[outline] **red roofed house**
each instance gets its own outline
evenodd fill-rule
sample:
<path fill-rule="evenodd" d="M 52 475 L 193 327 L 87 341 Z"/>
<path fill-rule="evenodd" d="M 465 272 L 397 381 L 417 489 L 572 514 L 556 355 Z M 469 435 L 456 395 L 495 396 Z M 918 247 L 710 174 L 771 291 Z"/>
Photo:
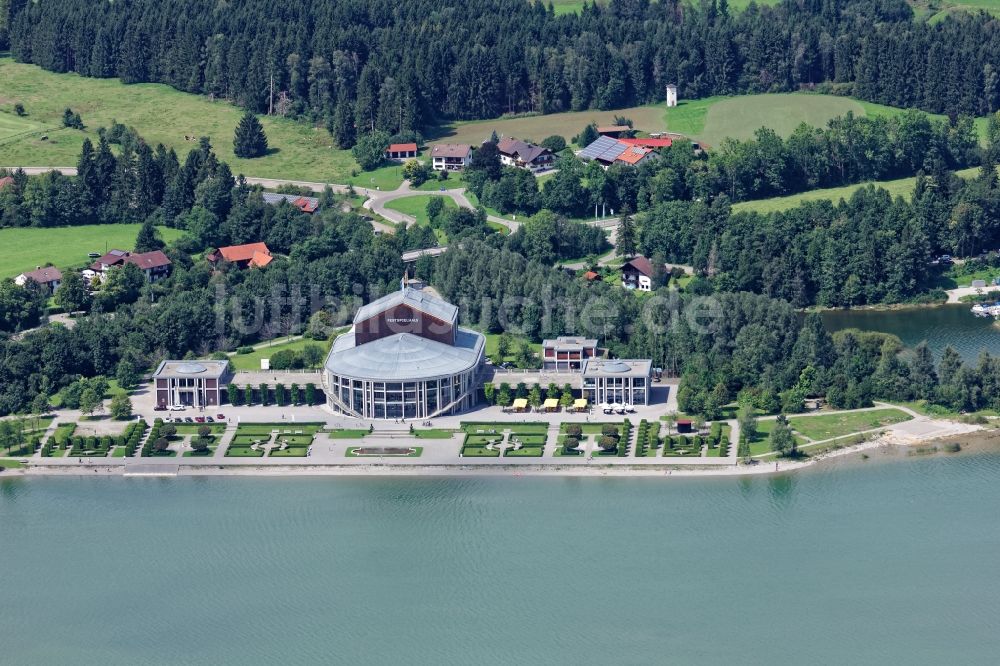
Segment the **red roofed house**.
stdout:
<path fill-rule="evenodd" d="M 621 143 L 653 149 L 657 149 L 669 147 L 672 145 L 672 139 L 668 137 L 652 138 L 622 138 L 618 139 Z"/>
<path fill-rule="evenodd" d="M 33 271 L 22 273 L 14 278 L 14 282 L 19 286 L 23 286 L 30 281 L 34 282 L 46 288 L 50 293 L 54 293 L 61 283 L 62 275 L 60 271 L 54 267 L 50 266 L 48 267 L 38 267 Z"/>
<path fill-rule="evenodd" d="M 588 271 L 583 274 L 584 279 L 590 282 L 597 280 L 599 280 L 601 276 L 596 272 L 592 271 Z"/>
<path fill-rule="evenodd" d="M 623 286 L 627 289 L 636 289 L 642 291 L 651 291 L 653 271 L 652 265 L 649 259 L 643 256 L 637 256 L 626 262 L 622 267 L 622 280 Z"/>
<path fill-rule="evenodd" d="M 418 148 L 416 143 L 396 143 L 388 146 L 385 153 L 386 158 L 392 160 L 403 160 L 417 157 L 417 152 Z"/>
<path fill-rule="evenodd" d="M 255 267 L 263 267 L 273 261 L 273 256 L 264 242 L 258 242 L 242 245 L 221 247 L 207 255 L 207 259 L 213 263 L 223 260 L 235 264 L 240 268 Z"/>
<path fill-rule="evenodd" d="M 0 190 L 4 189 L 7 186 L 13 184 L 14 180 L 12 176 L 5 176 L 0 179 Z"/>
<path fill-rule="evenodd" d="M 615 161 L 634 166 L 642 163 L 648 159 L 656 158 L 653 149 L 643 147 L 630 145 L 617 157 Z"/>
<path fill-rule="evenodd" d="M 113 249 L 95 261 L 83 274 L 85 278 L 91 280 L 95 278 L 103 280 L 108 269 L 122 266 L 126 264 L 133 264 L 139 267 L 145 274 L 147 281 L 154 282 L 170 275 L 172 262 L 161 250 L 143 253 L 133 253 L 117 249 Z"/>

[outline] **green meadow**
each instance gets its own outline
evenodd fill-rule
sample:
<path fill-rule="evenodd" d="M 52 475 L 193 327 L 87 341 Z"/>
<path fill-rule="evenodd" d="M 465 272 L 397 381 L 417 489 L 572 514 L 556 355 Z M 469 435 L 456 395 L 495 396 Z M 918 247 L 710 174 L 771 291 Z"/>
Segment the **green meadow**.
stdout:
<path fill-rule="evenodd" d="M 108 224 L 45 228 L 10 228 L 0 229 L 0 245 L 4 250 L 0 255 L 0 278 L 12 277 L 22 272 L 50 263 L 60 268 L 82 267 L 90 261 L 88 254 L 92 252 L 102 253 L 113 248 L 132 250 L 141 224 Z M 169 242 L 179 237 L 183 232 L 178 229 L 159 227 L 161 238 Z"/>
<path fill-rule="evenodd" d="M 33 65 L 15 63 L 9 56 L 0 60 L 0 166 L 75 166 L 82 141 L 86 136 L 96 143 L 98 127 L 111 125 L 112 120 L 135 127 L 150 144 L 161 143 L 176 150 L 182 161 L 187 152 L 198 145 L 198 137 L 208 136 L 219 157 L 228 163 L 234 172 L 252 176 L 324 182 L 346 183 L 352 179 L 351 170 L 358 168 L 349 151 L 333 149 L 327 130 L 288 119 L 261 116 L 271 150 L 268 155 L 254 159 L 238 159 L 233 154 L 233 131 L 244 111 L 226 101 L 182 92 L 161 84 L 140 84 L 126 85 L 115 79 L 84 78 L 75 74 L 50 72 Z M 79 113 L 86 127 L 81 131 L 62 128 L 62 113 L 67 106 Z M 24 105 L 28 116 L 21 118 L 14 114 L 13 107 L 18 101 Z"/>

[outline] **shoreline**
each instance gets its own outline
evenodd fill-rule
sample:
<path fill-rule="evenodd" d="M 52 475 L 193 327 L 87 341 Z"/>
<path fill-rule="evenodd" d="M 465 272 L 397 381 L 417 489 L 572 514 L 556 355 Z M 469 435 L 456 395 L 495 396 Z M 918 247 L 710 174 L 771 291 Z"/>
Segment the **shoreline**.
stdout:
<path fill-rule="evenodd" d="M 981 429 L 942 437 L 907 440 L 888 432 L 862 443 L 832 450 L 802 460 L 759 461 L 754 463 L 722 466 L 665 465 L 608 465 L 512 464 L 508 465 L 444 464 L 418 464 L 396 465 L 389 463 L 357 464 L 326 464 L 287 466 L 211 465 L 185 465 L 159 471 L 150 469 L 129 473 L 122 465 L 60 466 L 30 466 L 6 470 L 0 478 L 116 476 L 126 478 L 227 477 L 474 477 L 478 476 L 549 477 L 681 477 L 686 478 L 739 477 L 784 474 L 824 466 L 836 466 L 854 454 L 862 454 L 861 460 L 873 459 L 867 454 L 878 452 L 878 458 L 884 460 L 901 459 L 916 456 L 956 455 L 987 452 L 1000 453 L 1000 430 Z"/>

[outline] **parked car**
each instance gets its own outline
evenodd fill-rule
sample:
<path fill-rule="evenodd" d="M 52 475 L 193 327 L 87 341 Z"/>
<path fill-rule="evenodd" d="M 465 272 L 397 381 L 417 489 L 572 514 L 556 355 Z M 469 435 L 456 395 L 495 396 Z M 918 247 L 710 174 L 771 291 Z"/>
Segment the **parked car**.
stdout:
<path fill-rule="evenodd" d="M 203 423 L 205 422 L 205 418 L 200 416 L 196 417 L 194 417 L 195 422 L 199 423 Z"/>
<path fill-rule="evenodd" d="M 184 422 L 187 423 L 192 423 L 194 422 L 192 418 L 190 417 L 184 417 Z"/>
<path fill-rule="evenodd" d="M 221 421 L 225 420 L 226 418 L 224 414 L 220 413 L 216 415 L 216 418 Z"/>
<path fill-rule="evenodd" d="M 158 405 L 157 405 L 153 407 L 154 411 L 165 411 L 167 410 L 166 406 Z"/>
<path fill-rule="evenodd" d="M 215 419 L 211 416 L 210 415 L 205 417 L 205 421 L 209 423 L 214 423 Z"/>
<path fill-rule="evenodd" d="M 180 405 L 175 405 L 171 407 L 170 406 L 170 411 L 182 411 L 186 408 L 185 407 Z"/>

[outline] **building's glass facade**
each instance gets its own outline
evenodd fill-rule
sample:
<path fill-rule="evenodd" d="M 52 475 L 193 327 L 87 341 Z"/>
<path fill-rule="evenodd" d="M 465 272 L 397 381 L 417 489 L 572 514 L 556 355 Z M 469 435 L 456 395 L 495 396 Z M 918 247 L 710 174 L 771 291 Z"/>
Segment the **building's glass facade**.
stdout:
<path fill-rule="evenodd" d="M 649 382 L 648 377 L 622 376 L 585 376 L 583 382 L 583 396 L 592 404 L 616 404 L 647 405 L 649 396 L 648 392 Z"/>
<path fill-rule="evenodd" d="M 477 385 L 475 381 L 481 365 L 475 365 L 466 372 L 449 376 L 403 382 L 389 382 L 378 380 L 361 379 L 328 373 L 328 390 L 340 400 L 330 400 L 330 406 L 337 411 L 348 411 L 362 418 L 385 419 L 417 419 L 426 418 L 451 405 L 446 413 L 457 413 L 471 408 L 476 402 Z"/>

